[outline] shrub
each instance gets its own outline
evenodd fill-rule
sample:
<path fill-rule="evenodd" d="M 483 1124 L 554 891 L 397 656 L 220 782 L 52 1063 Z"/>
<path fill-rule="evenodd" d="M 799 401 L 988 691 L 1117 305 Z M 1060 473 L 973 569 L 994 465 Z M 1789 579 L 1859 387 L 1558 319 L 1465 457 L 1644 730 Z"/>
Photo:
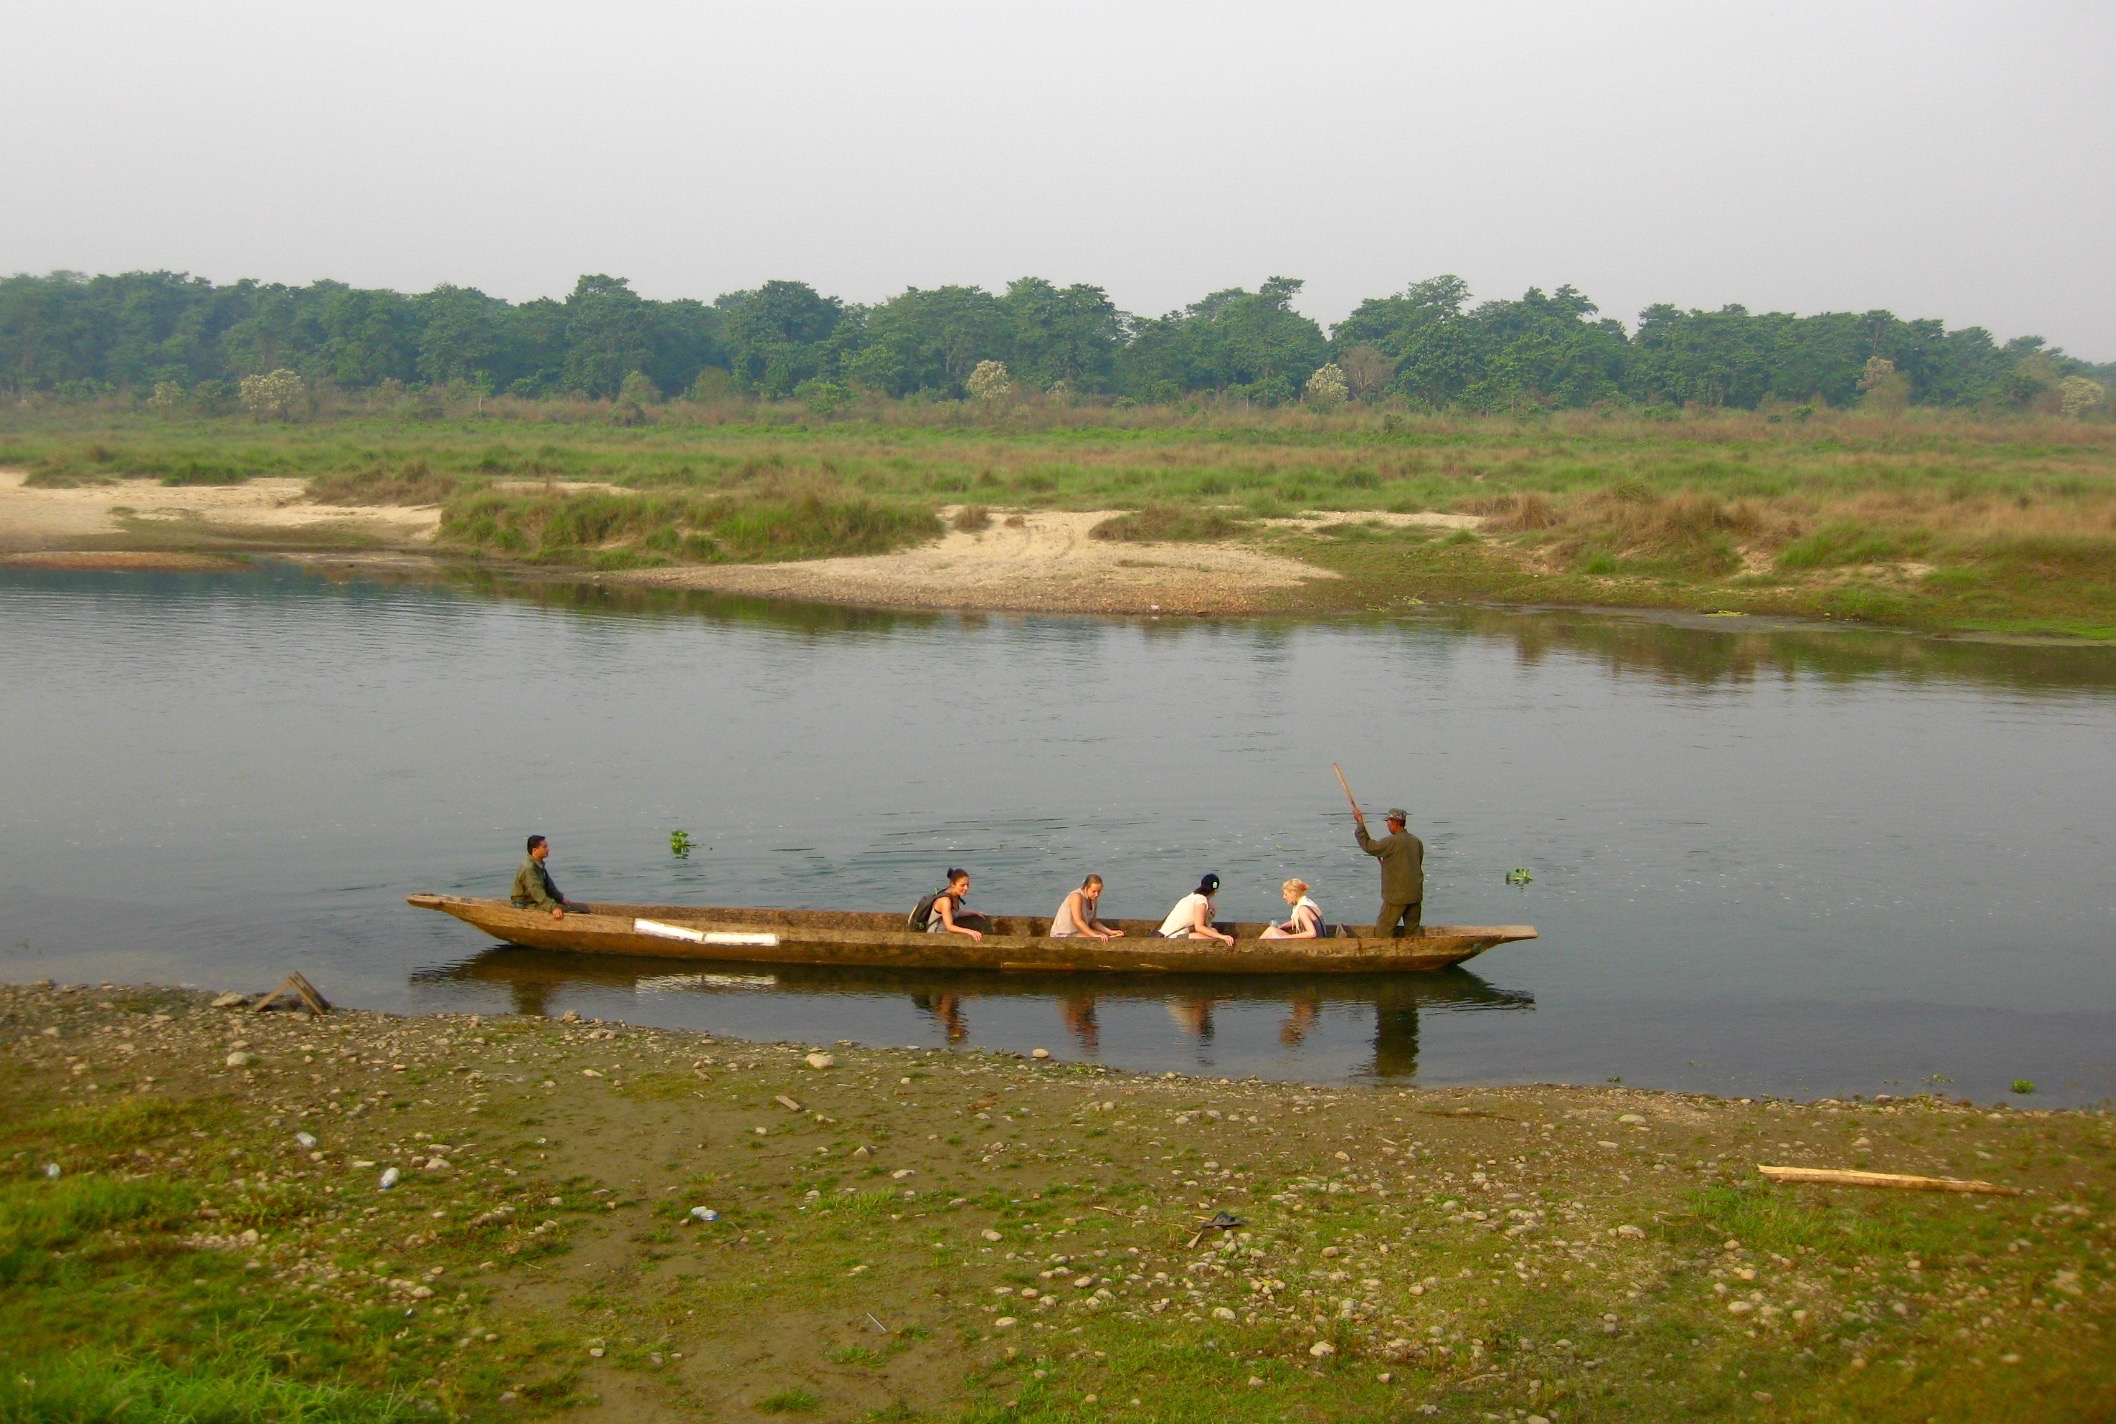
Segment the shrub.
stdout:
<path fill-rule="evenodd" d="M 1162 542 L 1218 540 L 1238 535 L 1248 527 L 1248 521 L 1236 518 L 1219 509 L 1180 505 L 1158 504 L 1109 518 L 1090 529 L 1090 536 L 1097 539 L 1131 542 Z"/>
<path fill-rule="evenodd" d="M 359 471 L 336 472 L 310 481 L 309 498 L 318 503 L 342 506 L 382 505 L 409 506 L 441 504 L 457 492 L 465 481 L 452 474 L 433 471 L 424 460 L 412 461 L 393 470 L 378 466 Z"/>
<path fill-rule="evenodd" d="M 984 506 L 976 504 L 968 504 L 959 509 L 952 521 L 954 528 L 960 532 L 969 533 L 979 532 L 989 527 L 992 521 L 989 512 Z"/>
<path fill-rule="evenodd" d="M 1528 493 L 1493 502 L 1495 506 L 1486 512 L 1486 527 L 1495 531 L 1533 531 L 1554 528 L 1564 521 L 1550 497 L 1539 493 Z"/>

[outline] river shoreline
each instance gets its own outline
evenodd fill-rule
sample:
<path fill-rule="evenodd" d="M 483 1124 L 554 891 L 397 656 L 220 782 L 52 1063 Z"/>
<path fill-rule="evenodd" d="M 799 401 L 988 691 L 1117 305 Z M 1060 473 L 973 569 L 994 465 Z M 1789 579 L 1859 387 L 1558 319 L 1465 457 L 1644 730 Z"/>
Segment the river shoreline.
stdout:
<path fill-rule="evenodd" d="M 2046 1419 L 2102 1418 L 2116 1402 L 2107 1335 L 2116 1306 L 2108 1232 L 2115 1136 L 2107 1113 L 1986 1108 L 1936 1097 L 1791 1103 L 1593 1087 L 1371 1088 L 1142 1076 L 1014 1054 L 788 1043 L 515 1015 L 248 1012 L 246 1000 L 155 987 L 37 985 L 0 989 L 0 1186 L 18 1202 L 124 1188 L 170 1206 L 111 1237 L 68 1238 L 12 1292 L 20 1380 L 65 1378 L 62 1355 L 120 1351 L 174 1377 L 204 1358 L 201 1332 L 226 1310 L 291 1331 L 329 1326 L 357 1349 L 294 1348 L 285 1374 L 305 1388 L 403 1389 L 477 1419 L 565 1409 L 644 1420 L 779 1409 L 850 1421 L 878 1408 L 933 1418 L 1187 1418 L 1220 1396 L 1231 1419 L 1403 1412 L 1469 1421 L 1496 1409 L 1555 1420 L 1834 1415 L 1901 1420 L 2027 1411 Z M 2023 1195 L 1988 1197 L 1767 1185 L 1758 1162 L 1984 1178 Z M 128 1304 L 89 1321 L 55 1304 L 61 1275 L 78 1291 L 126 1287 Z"/>
<path fill-rule="evenodd" d="M 1091 536 L 1116 510 L 999 512 L 982 530 L 946 529 L 941 538 L 887 554 L 747 564 L 678 564 L 603 570 L 576 564 L 513 560 L 437 544 L 438 506 L 317 505 L 298 479 L 256 479 L 237 486 L 167 486 L 140 479 L 56 490 L 28 486 L 21 471 L 0 471 L 0 567 L 157 572 L 225 572 L 253 559 L 278 559 L 332 572 L 449 582 L 463 579 L 733 596 L 835 607 L 892 611 L 1144 617 L 1312 619 L 1448 606 L 1557 611 L 1749 630 L 1846 628 L 1998 643 L 2113 646 L 2107 636 L 2017 626 L 1973 626 L 1920 610 L 1898 571 L 1884 581 L 1902 616 L 1834 613 L 1847 589 L 1828 578 L 1812 587 L 1668 586 L 1657 580 L 1579 577 L 1532 568 L 1504 545 L 1479 537 L 1479 516 L 1354 512 L 1265 520 L 1241 538 L 1190 542 L 1132 542 Z"/>

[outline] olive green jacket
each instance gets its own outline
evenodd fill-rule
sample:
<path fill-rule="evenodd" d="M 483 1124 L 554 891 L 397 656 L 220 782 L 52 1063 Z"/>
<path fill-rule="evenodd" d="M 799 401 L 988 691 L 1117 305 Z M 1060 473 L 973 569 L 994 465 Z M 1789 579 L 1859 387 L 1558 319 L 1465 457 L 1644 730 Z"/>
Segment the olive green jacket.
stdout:
<path fill-rule="evenodd" d="M 1407 831 L 1397 832 L 1378 839 L 1370 836 L 1364 826 L 1356 828 L 1356 840 L 1361 849 L 1381 862 L 1382 878 L 1382 897 L 1385 903 L 1396 904 L 1422 903 L 1424 888 L 1423 863 L 1424 845 L 1419 839 Z"/>
<path fill-rule="evenodd" d="M 558 891 L 541 862 L 533 856 L 528 856 L 515 876 L 510 894 L 511 903 L 518 908 L 536 908 L 547 912 L 555 908 L 561 908 L 568 903 Z"/>

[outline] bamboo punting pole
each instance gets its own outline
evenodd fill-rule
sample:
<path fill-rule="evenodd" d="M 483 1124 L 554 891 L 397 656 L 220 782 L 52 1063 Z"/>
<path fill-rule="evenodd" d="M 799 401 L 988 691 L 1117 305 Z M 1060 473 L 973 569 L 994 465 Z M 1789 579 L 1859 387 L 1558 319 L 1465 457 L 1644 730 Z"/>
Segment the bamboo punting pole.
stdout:
<path fill-rule="evenodd" d="M 1341 769 L 1338 764 L 1333 762 L 1332 768 L 1350 804 L 1355 819 L 1363 824 L 1364 819 L 1357 802 Z"/>
<path fill-rule="evenodd" d="M 1997 1195 L 2021 1195 L 2020 1189 L 1981 1181 L 1852 1170 L 1768 1165 L 1759 1164 L 1757 1171 L 1772 1181 Z"/>

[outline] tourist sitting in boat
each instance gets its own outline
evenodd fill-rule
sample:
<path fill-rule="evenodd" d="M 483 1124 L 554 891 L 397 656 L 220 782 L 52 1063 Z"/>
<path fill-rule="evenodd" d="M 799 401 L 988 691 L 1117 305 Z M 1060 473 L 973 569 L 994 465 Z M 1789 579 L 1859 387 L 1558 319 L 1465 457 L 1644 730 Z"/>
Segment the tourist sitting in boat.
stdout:
<path fill-rule="evenodd" d="M 1309 885 L 1296 877 L 1283 882 L 1282 896 L 1293 909 L 1289 921 L 1267 927 L 1260 936 L 1264 939 L 1306 939 L 1320 937 L 1323 925 L 1323 916 L 1319 906 L 1309 897 Z"/>
<path fill-rule="evenodd" d="M 1053 918 L 1048 937 L 1088 937 L 1106 941 L 1123 936 L 1122 930 L 1104 923 L 1099 919 L 1099 901 L 1104 882 L 1099 874 L 1090 874 L 1079 888 L 1069 893 Z"/>
<path fill-rule="evenodd" d="M 562 918 L 568 909 L 576 913 L 590 913 L 586 905 L 568 900 L 555 885 L 545 865 L 550 849 L 547 837 L 537 834 L 527 837 L 527 855 L 514 880 L 510 897 L 513 908 L 548 911 L 553 918 Z"/>
<path fill-rule="evenodd" d="M 975 921 L 990 925 L 989 917 L 978 912 L 965 909 L 963 903 L 970 889 L 971 878 L 967 870 L 951 867 L 947 872 L 947 886 L 920 902 L 912 917 L 914 927 L 928 933 L 949 933 L 962 935 L 977 943 L 983 939 L 983 932 L 975 926 Z"/>
<path fill-rule="evenodd" d="M 1214 874 L 1207 874 L 1201 880 L 1197 888 L 1177 902 L 1157 932 L 1160 937 L 1171 939 L 1208 939 L 1232 946 L 1235 942 L 1234 936 L 1217 931 L 1212 922 L 1213 898 L 1220 886 L 1220 879 Z"/>

